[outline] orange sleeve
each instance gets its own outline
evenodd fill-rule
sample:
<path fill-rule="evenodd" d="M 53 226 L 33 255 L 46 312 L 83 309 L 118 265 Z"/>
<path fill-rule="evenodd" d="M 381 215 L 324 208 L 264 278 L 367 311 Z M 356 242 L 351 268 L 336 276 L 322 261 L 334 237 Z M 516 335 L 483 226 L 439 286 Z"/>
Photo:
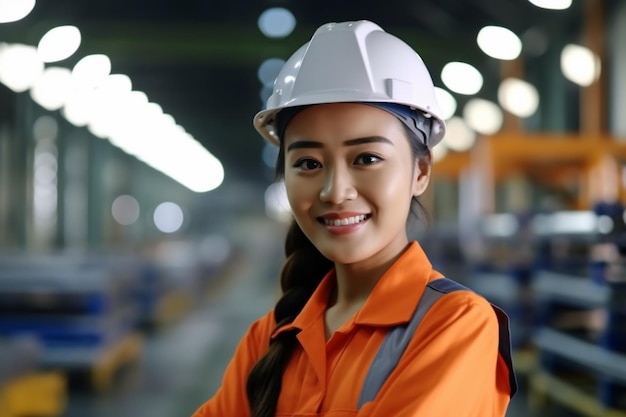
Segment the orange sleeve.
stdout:
<path fill-rule="evenodd" d="M 477 417 L 504 417 L 508 403 L 508 392 L 499 392 L 497 383 L 498 351 L 498 324 L 496 315 L 487 301 L 472 293 L 462 291 L 447 295 L 434 305 L 425 316 L 403 356 L 374 401 L 364 404 L 359 415 L 371 417 L 402 417 L 433 416 Z"/>
<path fill-rule="evenodd" d="M 246 385 L 247 377 L 251 369 L 266 351 L 271 333 L 275 325 L 272 311 L 252 324 L 240 342 L 230 362 L 225 371 L 221 385 L 213 397 L 207 400 L 191 417 L 212 417 L 235 416 L 248 417 L 250 413 L 246 392 Z"/>

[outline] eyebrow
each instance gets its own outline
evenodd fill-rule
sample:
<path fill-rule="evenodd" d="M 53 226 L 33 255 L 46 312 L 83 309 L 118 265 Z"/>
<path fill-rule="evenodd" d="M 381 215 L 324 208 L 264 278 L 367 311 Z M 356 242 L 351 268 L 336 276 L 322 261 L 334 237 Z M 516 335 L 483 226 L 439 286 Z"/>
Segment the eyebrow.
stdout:
<path fill-rule="evenodd" d="M 394 146 L 392 141 L 382 136 L 370 136 L 366 137 L 358 138 L 347 140 L 343 142 L 344 146 L 352 146 L 370 143 L 383 143 L 388 144 Z M 321 142 L 304 140 L 306 141 L 298 141 L 291 143 L 287 148 L 287 152 L 295 149 L 312 148 L 323 148 L 323 144 Z"/>

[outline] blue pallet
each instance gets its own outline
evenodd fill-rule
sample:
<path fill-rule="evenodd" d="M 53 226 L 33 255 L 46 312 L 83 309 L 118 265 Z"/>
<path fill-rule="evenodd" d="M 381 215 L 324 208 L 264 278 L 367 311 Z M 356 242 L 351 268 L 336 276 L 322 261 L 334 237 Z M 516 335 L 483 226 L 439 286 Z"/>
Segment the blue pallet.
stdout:
<path fill-rule="evenodd" d="M 136 315 L 131 316 L 114 321 L 103 319 L 68 318 L 10 317 L 0 317 L 0 336 L 8 337 L 23 336 L 31 336 L 37 338 L 44 346 L 69 346 L 73 345 L 90 346 L 99 345 L 108 341 L 113 335 L 117 335 L 121 331 L 127 331 L 136 327 L 137 319 Z"/>
<path fill-rule="evenodd" d="M 106 293 L 111 292 L 113 275 L 109 271 L 90 268 L 86 268 L 70 267 L 57 269 L 25 267 L 26 268 L 14 268 L 0 269 L 0 291 L 5 292 L 30 292 L 35 291 L 76 293 L 93 292 L 101 292 Z"/>
<path fill-rule="evenodd" d="M 36 292 L 28 293 L 0 292 L 0 315 L 25 313 L 26 314 L 76 314 L 99 315 L 106 313 L 110 308 L 113 303 L 109 294 L 103 293 L 84 293 L 80 294 L 63 292 Z"/>
<path fill-rule="evenodd" d="M 607 283 L 612 291 L 609 307 L 607 321 L 607 326 L 599 342 L 602 347 L 608 350 L 626 355 L 626 282 L 613 282 Z M 626 384 L 621 386 L 608 379 L 602 378 L 600 386 L 600 396 L 603 402 L 607 404 L 619 404 L 620 400 L 626 398 Z"/>

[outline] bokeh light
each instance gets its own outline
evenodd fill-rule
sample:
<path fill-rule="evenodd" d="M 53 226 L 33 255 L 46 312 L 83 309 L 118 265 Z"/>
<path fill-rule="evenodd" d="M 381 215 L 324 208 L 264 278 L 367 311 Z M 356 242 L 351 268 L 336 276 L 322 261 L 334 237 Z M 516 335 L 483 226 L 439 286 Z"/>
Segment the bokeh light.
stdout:
<path fill-rule="evenodd" d="M 446 87 L 450 90 L 459 94 L 468 95 L 476 94 L 482 88 L 483 82 L 483 78 L 480 72 L 473 66 L 469 64 L 461 62 L 449 62 L 443 68 L 441 74 L 441 78 Z"/>
<path fill-rule="evenodd" d="M 475 131 L 484 135 L 491 135 L 496 133 L 501 129 L 503 122 L 503 113 L 499 106 L 492 102 L 484 99 L 474 98 L 467 102 L 463 110 L 463 116 L 468 126 Z"/>
<path fill-rule="evenodd" d="M 279 7 L 275 7 L 266 10 L 261 14 L 257 22 L 260 31 L 266 36 L 270 38 L 282 38 L 288 36 L 294 29 L 296 24 L 296 20 L 293 14 L 288 9 Z"/>
<path fill-rule="evenodd" d="M 484 53 L 494 58 L 502 60 L 514 60 L 520 55 L 522 48 L 522 43 L 520 38 L 513 32 L 509 29 L 498 26 L 484 26 L 479 32 L 477 36 L 477 44 Z"/>
<path fill-rule="evenodd" d="M 6 23 L 18 21 L 28 16 L 35 6 L 36 2 L 35 0 L 0 0 L 0 23 Z"/>
<path fill-rule="evenodd" d="M 182 208 L 178 205 L 172 202 L 163 202 L 157 206 L 154 212 L 153 219 L 154 223 L 158 230 L 164 233 L 173 233 L 177 231 L 182 227 L 184 220 L 184 216 Z"/>
<path fill-rule="evenodd" d="M 129 195 L 120 195 L 113 201 L 111 209 L 112 216 L 119 224 L 127 226 L 136 222 L 140 215 L 140 207 L 138 201 L 133 197 Z"/>
<path fill-rule="evenodd" d="M 81 43 L 81 33 L 77 27 L 70 25 L 56 27 L 48 31 L 39 41 L 37 49 L 39 55 L 43 62 L 48 63 L 60 61 L 72 56 L 78 49 Z"/>

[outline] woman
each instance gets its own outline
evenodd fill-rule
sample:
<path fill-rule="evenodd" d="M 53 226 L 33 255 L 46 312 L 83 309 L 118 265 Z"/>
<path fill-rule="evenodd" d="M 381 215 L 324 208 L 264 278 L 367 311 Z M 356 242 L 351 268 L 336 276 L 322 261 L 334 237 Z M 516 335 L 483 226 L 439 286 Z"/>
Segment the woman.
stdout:
<path fill-rule="evenodd" d="M 253 324 L 240 343 L 216 395 L 199 408 L 193 417 L 242 416 L 264 417 L 277 416 L 456 416 L 503 416 L 516 385 L 510 363 L 506 318 L 478 295 L 442 278 L 432 267 L 418 243 L 409 241 L 405 227 L 411 210 L 428 185 L 432 161 L 431 150 L 444 136 L 445 126 L 439 114 L 431 78 L 420 57 L 408 45 L 369 21 L 326 24 L 284 64 L 266 108 L 253 119 L 256 127 L 265 138 L 279 146 L 277 173 L 284 180 L 294 220 L 286 240 L 286 258 L 281 277 L 283 295 L 273 310 Z"/>

